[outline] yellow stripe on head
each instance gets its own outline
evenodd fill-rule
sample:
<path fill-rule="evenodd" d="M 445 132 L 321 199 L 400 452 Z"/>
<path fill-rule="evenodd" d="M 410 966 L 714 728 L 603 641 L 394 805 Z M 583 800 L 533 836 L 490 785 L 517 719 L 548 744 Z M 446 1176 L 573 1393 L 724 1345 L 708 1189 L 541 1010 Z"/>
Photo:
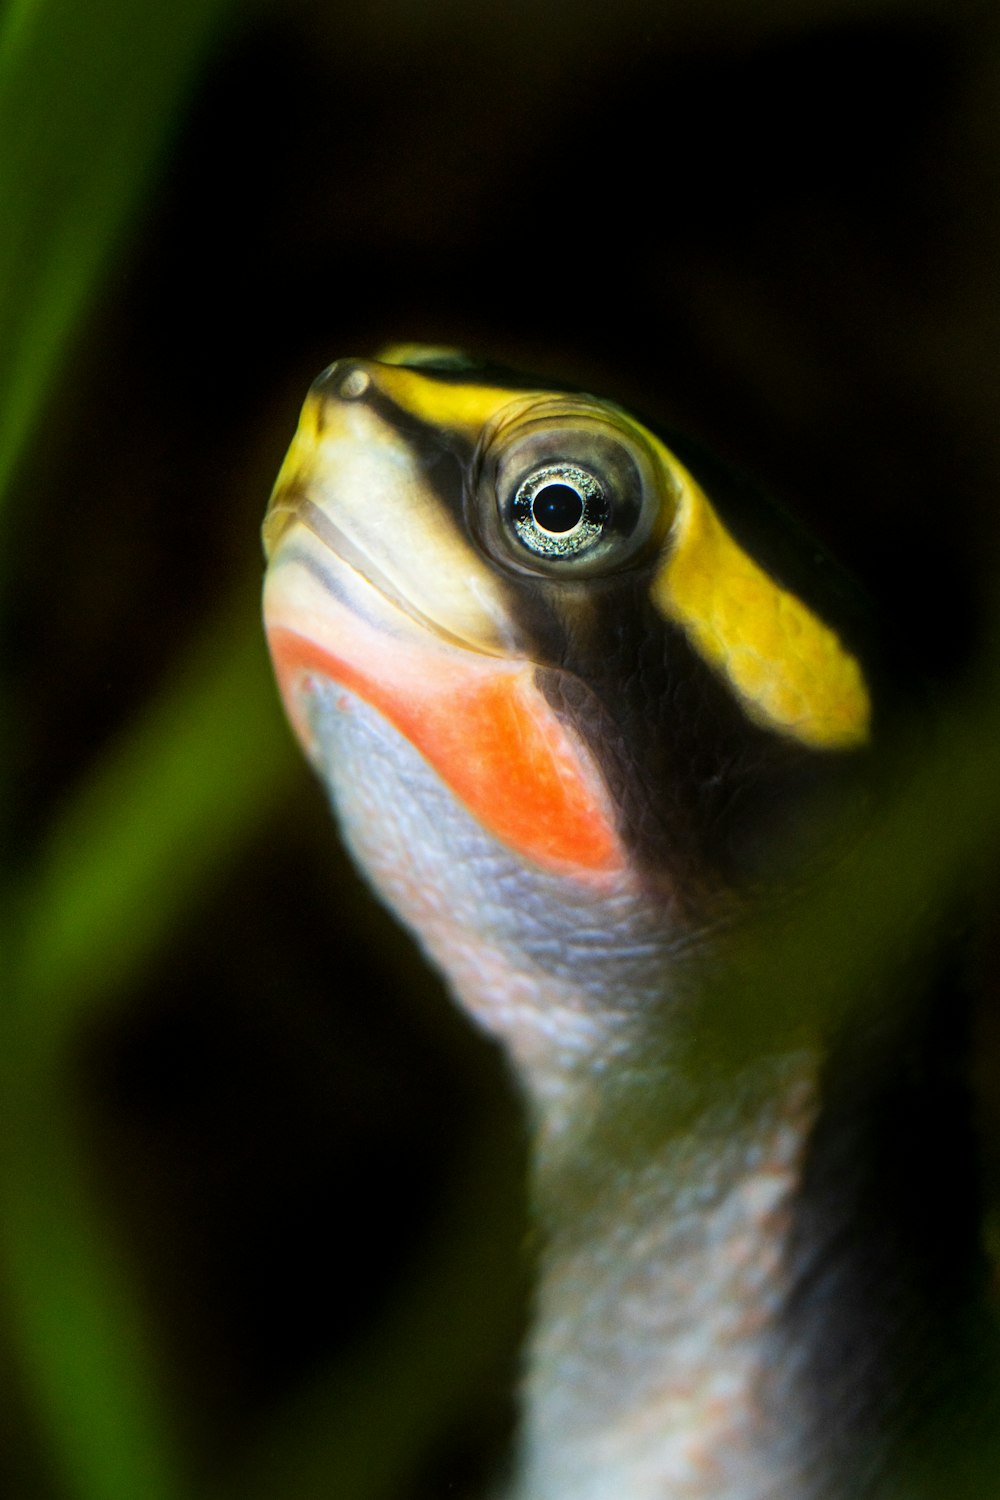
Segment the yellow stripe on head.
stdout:
<path fill-rule="evenodd" d="M 677 513 L 650 590 L 653 603 L 664 617 L 679 625 L 704 661 L 723 676 L 752 721 L 819 750 L 843 750 L 862 746 L 870 736 L 871 704 L 861 667 L 832 630 L 748 556 L 726 530 L 700 487 L 678 461 L 657 443 L 682 492 Z"/>
<path fill-rule="evenodd" d="M 459 367 L 471 367 L 471 361 L 465 353 L 457 347 L 448 345 L 431 345 L 415 342 L 397 342 L 381 347 L 374 356 L 377 363 L 418 367 L 432 365 L 440 366 L 442 362 Z"/>
<path fill-rule="evenodd" d="M 375 375 L 377 386 L 390 400 L 413 417 L 433 426 L 458 432 L 475 444 L 486 424 L 503 408 L 520 401 L 532 402 L 545 392 L 516 391 L 506 387 L 478 383 L 473 379 L 456 382 L 436 379 L 418 369 L 391 362 L 383 362 L 377 368 Z"/>

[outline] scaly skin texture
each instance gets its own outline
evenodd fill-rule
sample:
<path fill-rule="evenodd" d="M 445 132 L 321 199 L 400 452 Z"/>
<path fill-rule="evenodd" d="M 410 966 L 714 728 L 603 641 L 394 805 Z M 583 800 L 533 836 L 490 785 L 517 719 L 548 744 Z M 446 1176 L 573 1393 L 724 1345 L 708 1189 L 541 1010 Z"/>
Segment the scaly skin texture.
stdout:
<path fill-rule="evenodd" d="M 612 1166 L 605 1153 L 567 1189 L 557 1168 L 542 1159 L 537 1186 L 543 1221 L 551 1226 L 543 1251 L 537 1327 L 531 1358 L 525 1447 L 515 1492 L 520 1500 L 576 1496 L 599 1500 L 618 1494 L 637 1500 L 734 1500 L 807 1494 L 797 1412 L 767 1407 L 767 1372 L 780 1353 L 773 1328 L 788 1286 L 783 1262 L 813 1104 L 814 1058 L 792 1055 L 758 1066 L 752 1080 L 735 1080 L 735 1097 L 706 1106 L 684 1130 L 639 1156 L 626 1138 Z"/>

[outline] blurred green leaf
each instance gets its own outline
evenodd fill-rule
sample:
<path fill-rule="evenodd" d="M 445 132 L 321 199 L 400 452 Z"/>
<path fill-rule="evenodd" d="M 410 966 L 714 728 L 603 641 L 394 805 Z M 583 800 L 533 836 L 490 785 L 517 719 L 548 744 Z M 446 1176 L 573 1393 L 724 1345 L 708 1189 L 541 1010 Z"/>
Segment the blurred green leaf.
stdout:
<path fill-rule="evenodd" d="M 63 1070 L 63 1046 L 85 1012 L 125 983 L 272 799 L 292 759 L 271 690 L 256 615 L 255 590 L 249 589 L 81 792 L 12 908 L 1 912 L 3 983 L 0 1035 L 0 1244 L 7 1306 L 41 1437 L 60 1493 L 86 1500 L 177 1500 L 190 1491 L 182 1475 L 138 1296 L 88 1188 L 83 1148 Z M 180 117 L 179 106 L 232 0 L 182 0 L 150 7 L 113 0 L 12 0 L 0 18 L 0 495 L 2 499 L 57 379 L 61 359 L 128 221 L 149 189 L 151 169 Z"/>
<path fill-rule="evenodd" d="M 15 1077 L 6 1065 L 2 1075 L 6 1148 L 0 1158 L 0 1199 L 3 1215 L 0 1249 L 7 1317 L 19 1343 L 21 1373 L 26 1378 L 36 1428 L 59 1494 L 78 1500 L 181 1500 L 188 1493 L 159 1383 L 157 1363 L 148 1346 L 142 1307 L 128 1267 L 116 1252 L 89 1187 L 77 1123 L 69 1117 L 66 1081 L 37 1070 Z"/>
<path fill-rule="evenodd" d="M 144 5 L 122 0 L 13 0 L 0 17 L 0 323 L 0 495 L 4 495 L 51 386 L 54 372 L 121 231 L 149 188 L 150 170 L 178 119 L 178 101 L 191 85 L 208 41 L 234 0 L 175 0 L 171 5 Z"/>
<path fill-rule="evenodd" d="M 258 616 L 256 591 L 248 587 L 183 661 L 140 720 L 125 732 L 66 810 L 26 887 L 16 1007 L 6 1018 L 20 1029 L 22 1044 L 29 1033 L 52 1049 L 102 1000 L 115 997 L 179 923 L 242 838 L 271 810 L 283 784 L 302 769 L 278 705 Z"/>
<path fill-rule="evenodd" d="M 1 1246 L 14 1325 L 20 1330 L 36 1406 L 62 1471 L 66 1494 L 85 1500 L 178 1500 L 187 1490 L 177 1476 L 151 1347 L 127 1268 L 116 1256 L 85 1186 L 85 1163 L 63 1071 L 65 1044 L 97 1006 L 115 997 L 178 925 L 240 842 L 270 811 L 297 762 L 279 711 L 257 619 L 256 592 L 248 587 L 186 659 L 137 724 L 127 731 L 65 813 L 24 892 L 18 941 L 7 944 L 15 968 L 0 1019 L 0 1084 L 5 1148 L 0 1154 Z"/>

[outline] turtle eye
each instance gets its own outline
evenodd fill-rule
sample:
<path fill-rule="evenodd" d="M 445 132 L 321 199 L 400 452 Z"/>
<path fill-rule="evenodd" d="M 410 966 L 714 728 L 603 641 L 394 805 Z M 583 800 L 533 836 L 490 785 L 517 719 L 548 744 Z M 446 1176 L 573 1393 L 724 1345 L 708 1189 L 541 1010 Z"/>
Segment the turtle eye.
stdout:
<path fill-rule="evenodd" d="M 591 471 L 570 463 L 554 463 L 540 466 L 521 480 L 512 501 L 512 517 L 515 534 L 527 549 L 541 557 L 560 558 L 577 557 L 600 539 L 608 518 L 607 496 L 600 481 Z"/>
<path fill-rule="evenodd" d="M 663 536 L 672 516 L 672 494 L 668 493 L 669 480 L 663 473 L 640 428 L 615 409 L 590 398 L 558 397 L 517 398 L 483 430 L 470 486 L 470 524 L 475 535 L 498 562 L 513 569 L 568 579 L 614 572 L 638 562 Z"/>

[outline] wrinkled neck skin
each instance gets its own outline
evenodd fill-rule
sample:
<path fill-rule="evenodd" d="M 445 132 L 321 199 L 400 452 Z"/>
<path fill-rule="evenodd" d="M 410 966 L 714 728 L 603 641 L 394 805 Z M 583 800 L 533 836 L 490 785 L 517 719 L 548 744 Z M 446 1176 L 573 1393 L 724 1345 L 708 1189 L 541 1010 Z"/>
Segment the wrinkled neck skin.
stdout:
<path fill-rule="evenodd" d="M 702 1098 L 685 1056 L 704 998 L 694 983 L 702 936 L 664 923 L 663 906 L 623 877 L 591 888 L 525 867 L 474 824 L 412 748 L 356 697 L 316 682 L 312 718 L 321 770 L 330 785 L 348 843 L 380 895 L 415 932 L 465 1008 L 508 1049 L 534 1115 L 536 1208 L 540 1232 L 536 1323 L 526 1376 L 522 1443 L 511 1495 L 516 1500 L 801 1500 L 842 1493 L 810 1477 L 825 1468 L 813 1451 L 817 1423 L 796 1386 L 796 1332 L 780 1317 L 788 1294 L 789 1243 L 817 1099 L 819 1052 L 802 1044 L 761 1059 Z"/>

